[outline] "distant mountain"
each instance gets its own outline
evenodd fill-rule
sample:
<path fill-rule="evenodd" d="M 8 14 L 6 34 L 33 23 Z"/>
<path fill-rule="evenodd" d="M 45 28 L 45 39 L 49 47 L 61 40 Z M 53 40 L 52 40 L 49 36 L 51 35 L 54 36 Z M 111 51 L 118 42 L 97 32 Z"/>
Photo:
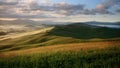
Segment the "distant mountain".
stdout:
<path fill-rule="evenodd" d="M 53 24 L 50 25 L 66 25 L 73 24 L 78 25 L 82 23 L 86 25 L 90 25 L 89 26 L 91 25 L 91 27 L 103 27 L 116 28 L 120 28 L 120 22 L 101 22 L 92 21 L 88 22 L 59 22 L 59 24 L 57 24 L 57 22 Z"/>
<path fill-rule="evenodd" d="M 45 21 L 37 21 L 22 19 L 19 19 L 11 21 L 0 20 L 0 32 L 9 32 L 7 33 L 18 32 L 25 31 L 29 30 L 42 28 L 54 26 L 57 27 L 61 26 L 59 27 L 64 28 L 64 26 L 67 27 L 71 27 L 72 28 L 71 31 L 72 29 L 77 30 L 77 29 L 73 29 L 79 27 L 78 29 L 81 28 L 85 27 L 83 28 L 87 29 L 85 28 L 98 28 L 102 27 L 115 28 L 120 28 L 120 22 L 97 22 L 93 21 L 89 22 L 67 22 L 69 23 L 65 22 L 61 22 L 63 23 L 59 22 Z M 70 29 L 68 28 L 67 28 L 65 29 Z"/>
<path fill-rule="evenodd" d="M 29 25 L 34 24 L 35 26 L 36 22 L 31 20 L 26 20 L 18 19 L 16 20 L 8 21 L 4 20 L 0 20 L 0 25 Z"/>
<path fill-rule="evenodd" d="M 120 28 L 120 22 L 100 22 L 93 21 L 89 22 L 81 22 L 84 23 L 91 25 L 103 27 L 116 28 Z"/>
<path fill-rule="evenodd" d="M 5 33 L 9 34 L 9 33 L 16 33 L 16 32 L 25 32 L 25 31 L 36 30 L 36 29 L 44 28 L 48 26 L 44 25 L 35 21 L 32 21 L 32 20 L 23 20 L 23 19 L 17 19 L 17 20 L 7 21 L 7 20 L 0 20 L 0 32 L 1 32 L 1 35 L 5 35 Z M 6 32 L 4 33 L 4 32 Z"/>
<path fill-rule="evenodd" d="M 90 22 L 86 22 L 84 23 L 91 24 L 97 24 L 110 25 L 120 25 L 120 22 L 100 22 L 92 21 Z"/>

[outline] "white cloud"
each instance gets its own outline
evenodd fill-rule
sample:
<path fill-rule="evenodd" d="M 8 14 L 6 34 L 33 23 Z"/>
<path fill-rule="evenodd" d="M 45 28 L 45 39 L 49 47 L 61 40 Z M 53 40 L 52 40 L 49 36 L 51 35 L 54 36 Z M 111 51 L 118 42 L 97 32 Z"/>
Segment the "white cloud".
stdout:
<path fill-rule="evenodd" d="M 112 6 L 116 4 L 118 5 L 118 2 L 120 2 L 120 0 L 106 0 L 102 3 L 96 6 L 96 8 L 94 8 L 91 10 L 90 10 L 87 8 L 86 7 L 84 4 L 80 4 L 74 5 L 76 4 L 71 4 L 64 2 L 62 2 L 56 3 L 51 0 L 0 0 L 0 17 L 4 17 L 3 18 L 7 17 L 7 18 L 9 17 L 13 18 L 11 17 L 16 18 L 56 18 L 69 17 L 71 16 L 76 17 L 74 16 L 79 15 L 80 18 L 81 14 L 86 15 L 91 15 L 100 14 L 100 15 L 104 14 L 108 14 L 111 12 L 108 9 Z M 118 10 L 117 11 L 118 13 Z"/>

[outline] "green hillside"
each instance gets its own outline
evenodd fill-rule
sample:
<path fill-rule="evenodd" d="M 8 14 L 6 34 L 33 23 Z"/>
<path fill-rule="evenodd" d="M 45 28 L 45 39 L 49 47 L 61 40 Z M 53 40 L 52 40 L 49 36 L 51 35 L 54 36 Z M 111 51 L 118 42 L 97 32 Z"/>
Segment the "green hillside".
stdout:
<path fill-rule="evenodd" d="M 51 33 L 48 34 L 53 35 L 62 36 L 67 37 L 71 37 L 81 39 L 91 39 L 96 38 L 107 39 L 111 38 L 120 37 L 120 29 L 109 28 L 105 27 L 101 27 L 93 26 L 81 23 L 77 23 L 75 24 L 66 25 L 58 26 L 56 28 L 49 32 Z"/>
<path fill-rule="evenodd" d="M 77 24 L 61 25 L 57 25 L 54 27 L 55 28 L 51 30 L 44 33 L 39 33 L 31 35 L 20 37 L 21 38 L 8 39 L 0 41 L 0 51 L 16 50 L 29 48 L 42 46 L 51 45 L 62 44 L 73 43 L 77 43 L 91 41 L 100 41 L 105 40 L 103 41 L 108 40 L 114 40 L 114 38 L 117 38 L 119 41 L 120 33 L 120 29 L 109 28 L 103 27 L 90 26 L 90 25 L 79 23 L 75 23 Z"/>
<path fill-rule="evenodd" d="M 45 29 L 33 31 L 27 33 L 21 34 L 24 36 L 19 35 L 19 34 L 14 38 L 7 38 L 3 40 L 0 41 L 0 68 L 99 68 L 118 68 L 120 67 L 119 62 L 120 64 L 120 42 L 119 44 L 120 38 L 120 29 L 118 29 L 102 27 L 91 26 L 86 24 L 82 24 L 78 23 L 79 24 L 60 25 L 55 25 L 55 27 L 53 29 L 49 30 L 47 28 Z M 43 31 L 46 30 L 48 31 Z"/>

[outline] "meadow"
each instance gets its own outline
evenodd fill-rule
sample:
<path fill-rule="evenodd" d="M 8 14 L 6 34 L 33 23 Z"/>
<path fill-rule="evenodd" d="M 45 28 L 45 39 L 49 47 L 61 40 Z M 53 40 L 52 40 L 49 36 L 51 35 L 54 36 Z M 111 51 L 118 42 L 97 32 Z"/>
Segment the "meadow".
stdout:
<path fill-rule="evenodd" d="M 53 28 L 49 30 L 45 31 L 43 31 L 47 29 L 42 30 L 32 31 L 27 33 L 15 35 L 15 37 L 13 34 L 13 37 L 0 40 L 0 68 L 120 68 L 120 64 L 119 66 L 120 60 L 120 29 L 112 28 L 100 27 L 92 26 L 84 24 L 70 24 L 68 25 L 57 25 Z"/>
<path fill-rule="evenodd" d="M 62 51 L 47 53 L 49 52 L 43 53 L 36 53 L 27 55 L 15 56 L 5 58 L 4 56 L 4 58 L 0 58 L 0 68 L 118 68 L 120 67 L 119 62 L 120 64 L 120 47 L 109 47 L 111 48 L 99 49 L 86 50 L 72 51 Z"/>
<path fill-rule="evenodd" d="M 50 45 L 65 44 L 74 43 L 89 42 L 106 41 L 115 40 L 120 40 L 120 29 L 110 28 L 105 27 L 101 27 L 93 26 L 81 23 L 74 23 L 76 24 L 62 25 L 57 25 L 51 28 L 53 29 L 49 30 L 48 29 L 50 28 L 46 28 L 42 30 L 41 29 L 39 30 L 33 31 L 26 33 L 19 34 L 13 35 L 9 38 L 8 36 L 7 39 L 1 40 L 0 41 L 0 51 L 7 51 L 16 50 L 32 48 L 44 46 L 50 46 Z M 14 38 L 14 37 L 18 37 L 19 38 Z M 46 30 L 48 31 L 43 31 Z"/>

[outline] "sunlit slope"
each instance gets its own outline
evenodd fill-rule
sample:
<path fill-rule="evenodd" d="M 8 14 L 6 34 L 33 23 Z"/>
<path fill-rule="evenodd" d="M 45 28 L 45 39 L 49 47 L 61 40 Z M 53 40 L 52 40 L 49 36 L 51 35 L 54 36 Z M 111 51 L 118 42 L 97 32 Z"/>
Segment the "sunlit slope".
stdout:
<path fill-rule="evenodd" d="M 0 51 L 12 50 L 16 50 L 30 48 L 42 46 L 51 45 L 61 44 L 76 43 L 84 42 L 93 41 L 105 41 L 116 40 L 120 41 L 120 29 L 116 29 L 112 28 L 101 27 L 91 26 L 86 24 L 82 24 L 78 23 L 78 24 L 60 25 L 56 25 L 53 29 L 53 27 L 49 29 L 50 30 L 43 29 L 43 31 L 45 30 L 45 32 L 41 32 L 39 30 L 37 31 L 33 31 L 29 33 L 24 33 L 20 35 L 12 36 L 12 38 L 7 37 L 9 38 L 0 41 Z"/>
<path fill-rule="evenodd" d="M 103 41 L 99 42 L 86 42 L 80 43 L 66 44 L 55 45 L 40 47 L 27 49 L 21 50 L 17 50 L 2 52 L 0 53 L 0 57 L 7 57 L 19 55 L 33 54 L 36 53 L 34 54 L 39 53 L 50 53 L 61 52 L 76 51 L 83 51 L 97 49 L 101 49 L 115 47 L 119 47 L 120 45 L 119 41 Z"/>
<path fill-rule="evenodd" d="M 25 36 L 34 35 L 40 33 L 44 33 L 48 31 L 53 29 L 55 27 L 47 27 L 49 28 L 44 28 L 39 30 L 33 31 L 29 32 L 31 31 L 28 32 L 15 34 L 9 35 L 8 35 L 1 39 L 0 40 L 12 39 L 21 37 Z"/>
<path fill-rule="evenodd" d="M 3 68 L 19 68 L 17 67 L 24 68 L 35 68 L 33 67 L 40 68 L 98 68 L 96 67 L 103 68 L 118 68 L 120 67 L 119 62 L 120 64 L 120 46 L 116 46 L 116 44 L 115 43 L 112 48 L 112 46 L 109 41 L 108 44 L 103 42 L 104 43 L 99 42 L 101 43 L 96 44 L 98 43 L 80 44 L 82 43 L 78 44 L 63 45 L 51 46 L 39 47 L 34 49 L 34 48 L 31 49 L 12 51 L 0 53 L 0 67 Z M 102 44 L 104 45 L 101 45 Z"/>

